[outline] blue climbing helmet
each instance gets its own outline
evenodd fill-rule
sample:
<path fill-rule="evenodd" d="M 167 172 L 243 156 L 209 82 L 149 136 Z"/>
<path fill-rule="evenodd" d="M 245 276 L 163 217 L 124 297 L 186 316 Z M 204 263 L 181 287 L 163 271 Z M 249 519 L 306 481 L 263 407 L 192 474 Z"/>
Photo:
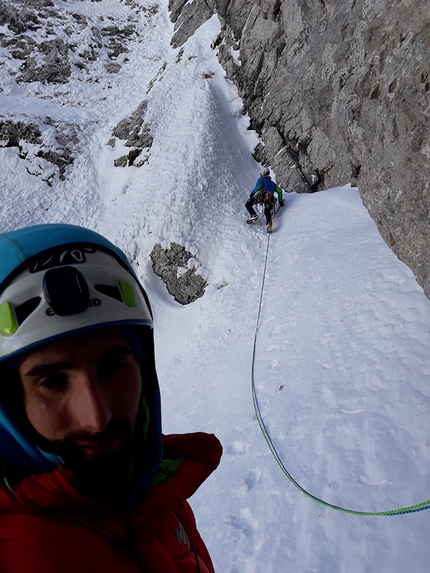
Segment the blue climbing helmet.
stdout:
<path fill-rule="evenodd" d="M 148 300 L 124 254 L 101 236 L 87 229 L 66 225 L 41 225 L 10 232 L 0 235 L 0 362 L 44 342 L 88 328 L 127 325 L 139 325 L 152 327 L 152 318 Z"/>
<path fill-rule="evenodd" d="M 142 415 L 145 419 L 145 434 L 151 444 L 147 462 L 157 468 L 161 457 L 161 420 L 159 390 L 155 367 L 152 327 L 153 321 L 148 298 L 124 253 L 99 234 L 82 227 L 60 224 L 34 226 L 0 234 L 0 455 L 13 466 L 28 474 L 54 469 L 62 460 L 55 455 L 44 451 L 31 442 L 2 398 L 1 385 L 24 354 L 41 344 L 90 329 L 111 328 L 125 328 L 139 346 L 145 372 L 145 393 L 142 406 Z"/>

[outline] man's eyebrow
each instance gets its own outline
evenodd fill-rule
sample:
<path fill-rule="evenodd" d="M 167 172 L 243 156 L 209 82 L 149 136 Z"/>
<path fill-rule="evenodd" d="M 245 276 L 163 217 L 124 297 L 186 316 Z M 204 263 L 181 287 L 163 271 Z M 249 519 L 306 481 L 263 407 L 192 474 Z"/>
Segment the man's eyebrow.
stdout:
<path fill-rule="evenodd" d="M 111 348 L 107 351 L 100 354 L 97 359 L 100 362 L 107 358 L 125 357 L 133 354 L 132 350 L 128 343 L 124 343 L 124 345 L 121 345 Z"/>
<path fill-rule="evenodd" d="M 51 363 L 36 365 L 22 374 L 27 377 L 34 377 L 49 373 L 73 368 L 73 361 L 59 361 Z M 133 354 L 131 347 L 126 343 L 116 346 L 100 354 L 96 359 L 99 363 L 109 358 L 124 357 Z"/>
<path fill-rule="evenodd" d="M 46 374 L 54 371 L 65 370 L 72 368 L 72 363 L 68 361 L 59 361 L 55 362 L 46 364 L 36 365 L 28 370 L 28 371 L 23 373 L 24 376 L 29 377 L 33 377 L 38 376 L 42 374 Z"/>

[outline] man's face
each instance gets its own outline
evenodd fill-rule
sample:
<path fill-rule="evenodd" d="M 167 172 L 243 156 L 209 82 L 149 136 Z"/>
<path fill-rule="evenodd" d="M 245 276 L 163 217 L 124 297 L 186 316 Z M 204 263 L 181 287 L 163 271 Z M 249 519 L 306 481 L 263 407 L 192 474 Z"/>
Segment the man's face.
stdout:
<path fill-rule="evenodd" d="M 138 415 L 142 383 L 140 367 L 130 345 L 120 331 L 103 329 L 74 335 L 43 345 L 27 355 L 19 365 L 18 371 L 22 386 L 25 413 L 29 422 L 40 436 L 51 443 L 72 469 L 80 469 L 107 463 L 107 467 L 122 459 L 125 451 L 129 452 Z"/>

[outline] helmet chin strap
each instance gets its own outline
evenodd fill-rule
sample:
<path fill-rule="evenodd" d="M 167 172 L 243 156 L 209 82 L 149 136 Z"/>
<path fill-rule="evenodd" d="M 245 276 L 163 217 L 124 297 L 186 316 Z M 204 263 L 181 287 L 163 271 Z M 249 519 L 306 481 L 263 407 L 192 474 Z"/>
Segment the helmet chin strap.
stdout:
<path fill-rule="evenodd" d="M 148 433 L 148 432 L 150 420 L 149 408 L 146 402 L 146 400 L 144 396 L 142 396 L 141 403 L 141 409 L 142 417 L 143 415 L 142 422 L 143 438 L 145 441 Z"/>

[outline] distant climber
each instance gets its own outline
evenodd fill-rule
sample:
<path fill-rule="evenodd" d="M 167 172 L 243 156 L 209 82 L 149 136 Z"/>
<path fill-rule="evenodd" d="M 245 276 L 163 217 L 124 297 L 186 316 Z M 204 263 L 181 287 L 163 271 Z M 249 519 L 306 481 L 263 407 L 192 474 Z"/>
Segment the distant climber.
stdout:
<path fill-rule="evenodd" d="M 282 189 L 271 180 L 270 171 L 268 168 L 263 168 L 253 190 L 251 191 L 250 196 L 246 202 L 245 206 L 250 216 L 245 222 L 249 224 L 258 219 L 258 217 L 253 206 L 260 203 L 264 205 L 264 213 L 266 220 L 266 229 L 269 234 L 272 230 L 272 210 L 276 203 L 277 199 L 279 200 L 279 205 L 284 207 L 283 194 Z M 275 197 L 275 192 L 278 197 Z"/>

